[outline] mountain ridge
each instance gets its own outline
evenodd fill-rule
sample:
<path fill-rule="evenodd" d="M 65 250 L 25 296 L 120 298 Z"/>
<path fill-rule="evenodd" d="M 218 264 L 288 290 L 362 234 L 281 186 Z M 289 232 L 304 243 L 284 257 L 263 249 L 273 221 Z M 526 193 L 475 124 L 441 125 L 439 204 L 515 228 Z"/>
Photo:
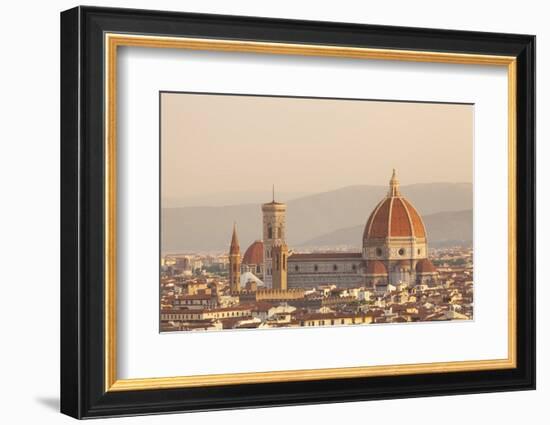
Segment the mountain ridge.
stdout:
<path fill-rule="evenodd" d="M 247 203 L 247 204 L 223 206 L 201 206 L 162 208 L 161 236 L 163 252 L 190 251 L 210 251 L 226 249 L 230 241 L 232 225 L 236 221 L 242 251 L 255 240 L 261 238 L 261 204 Z M 352 227 L 360 223 L 365 223 L 376 204 L 387 194 L 387 186 L 361 185 L 353 185 L 330 191 L 307 195 L 287 202 L 287 241 L 290 246 L 300 246 L 305 242 L 337 230 Z M 422 216 L 445 211 L 460 211 L 472 209 L 473 203 L 472 185 L 468 183 L 420 183 L 401 187 L 402 194 L 410 200 Z"/>
<path fill-rule="evenodd" d="M 441 212 L 428 215 L 423 218 L 428 237 L 428 242 L 430 246 L 437 246 L 453 244 L 466 245 L 471 245 L 473 237 L 473 210 L 463 210 L 461 211 Z M 323 246 L 327 247 L 346 246 L 361 249 L 362 237 L 365 223 L 336 230 L 327 234 L 322 235 L 297 245 L 295 247 L 318 247 Z"/>

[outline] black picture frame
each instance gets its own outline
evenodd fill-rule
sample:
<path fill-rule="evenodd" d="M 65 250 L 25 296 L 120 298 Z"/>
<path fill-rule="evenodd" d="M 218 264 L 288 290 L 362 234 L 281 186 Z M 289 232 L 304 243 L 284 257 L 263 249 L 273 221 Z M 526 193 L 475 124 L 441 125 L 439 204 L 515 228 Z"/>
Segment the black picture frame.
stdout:
<path fill-rule="evenodd" d="M 535 36 L 527 35 L 441 30 L 247 17 L 88 7 L 78 7 L 61 12 L 61 412 L 76 418 L 83 418 L 305 404 L 535 389 Z M 302 43 L 322 45 L 513 56 L 517 58 L 517 291 L 517 367 L 512 369 L 288 382 L 111 392 L 105 392 L 104 291 L 104 179 L 105 173 L 103 137 L 104 133 L 104 32 L 131 33 L 287 43 Z"/>

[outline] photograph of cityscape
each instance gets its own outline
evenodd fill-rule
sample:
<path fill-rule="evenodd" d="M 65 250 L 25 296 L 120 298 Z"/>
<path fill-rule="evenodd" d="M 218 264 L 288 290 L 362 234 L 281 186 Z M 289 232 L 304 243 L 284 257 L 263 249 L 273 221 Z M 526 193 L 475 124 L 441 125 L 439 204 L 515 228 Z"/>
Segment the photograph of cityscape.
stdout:
<path fill-rule="evenodd" d="M 160 188 L 160 332 L 203 331 L 392 324 L 473 319 L 473 105 L 469 104 L 166 92 L 160 92 L 161 183 Z"/>

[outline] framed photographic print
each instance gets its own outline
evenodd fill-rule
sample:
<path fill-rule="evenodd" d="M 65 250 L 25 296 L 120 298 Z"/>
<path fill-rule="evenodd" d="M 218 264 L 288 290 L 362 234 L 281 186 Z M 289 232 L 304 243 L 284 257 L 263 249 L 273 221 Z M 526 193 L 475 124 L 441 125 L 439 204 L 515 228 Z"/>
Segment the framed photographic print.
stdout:
<path fill-rule="evenodd" d="M 533 389 L 535 385 L 535 267 L 534 36 L 120 9 L 78 7 L 61 13 L 61 159 L 62 165 L 61 412 L 80 418 Z"/>

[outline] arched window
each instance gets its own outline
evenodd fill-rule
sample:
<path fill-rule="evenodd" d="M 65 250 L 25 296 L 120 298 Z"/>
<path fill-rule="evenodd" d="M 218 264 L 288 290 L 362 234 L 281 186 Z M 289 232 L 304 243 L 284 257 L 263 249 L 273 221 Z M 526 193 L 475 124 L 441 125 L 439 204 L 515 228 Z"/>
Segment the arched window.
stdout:
<path fill-rule="evenodd" d="M 318 270 L 318 265 L 316 265 L 318 264 L 314 265 L 314 271 L 317 272 Z"/>
<path fill-rule="evenodd" d="M 273 230 L 271 225 L 268 225 L 268 239 L 273 239 Z"/>
<path fill-rule="evenodd" d="M 338 267 L 335 263 L 333 266 L 333 271 L 337 271 L 338 269 Z"/>
<path fill-rule="evenodd" d="M 282 262 L 282 266 L 283 270 L 286 270 L 286 256 L 287 255 L 283 254 Z"/>

